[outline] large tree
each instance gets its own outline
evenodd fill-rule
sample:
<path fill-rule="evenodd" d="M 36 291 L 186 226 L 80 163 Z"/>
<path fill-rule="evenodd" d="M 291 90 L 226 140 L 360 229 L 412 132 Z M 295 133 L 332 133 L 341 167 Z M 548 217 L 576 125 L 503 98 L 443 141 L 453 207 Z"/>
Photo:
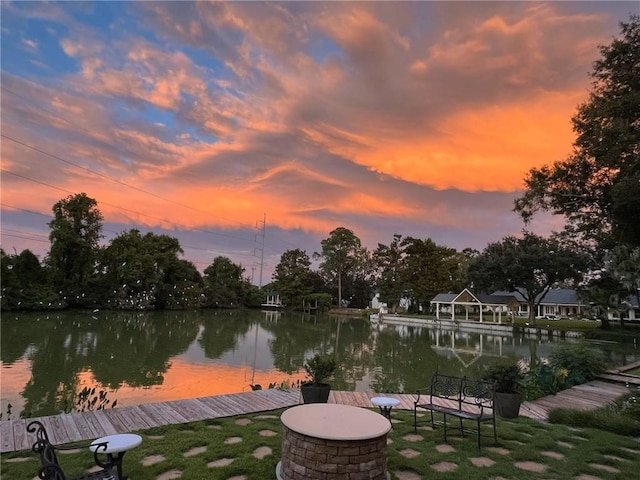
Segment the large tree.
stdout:
<path fill-rule="evenodd" d="M 306 252 L 300 249 L 286 250 L 281 256 L 280 262 L 276 267 L 273 276 L 274 286 L 282 297 L 284 303 L 289 306 L 302 307 L 302 302 L 305 297 L 313 292 L 313 276 L 310 268 L 311 264 L 310 258 Z"/>
<path fill-rule="evenodd" d="M 640 16 L 632 15 L 627 23 L 621 23 L 621 35 L 608 45 L 599 47 L 602 58 L 594 63 L 592 90 L 588 100 L 579 106 L 572 120 L 576 137 L 573 150 L 566 160 L 532 169 L 525 179 L 526 190 L 523 196 L 515 201 L 515 209 L 527 222 L 537 210 L 545 210 L 567 217 L 569 231 L 578 236 L 595 241 L 606 249 L 618 242 L 640 247 Z"/>
<path fill-rule="evenodd" d="M 400 277 L 402 283 L 412 298 L 412 304 L 415 308 L 428 305 L 431 299 L 441 292 L 451 291 L 456 283 L 455 278 L 459 269 L 459 254 L 455 249 L 438 245 L 430 237 L 424 240 L 407 236 L 400 244 L 404 255 Z"/>
<path fill-rule="evenodd" d="M 205 268 L 203 280 L 205 288 L 205 293 L 207 301 L 207 306 L 219 308 L 237 307 L 243 305 L 249 290 L 248 286 L 249 282 L 243 279 L 244 269 L 242 266 L 234 263 L 228 258 L 223 256 L 219 256 L 213 259 L 212 264 Z"/>
<path fill-rule="evenodd" d="M 360 239 L 350 230 L 344 227 L 339 227 L 329 233 L 329 237 L 321 241 L 322 251 L 314 253 L 314 257 L 322 260 L 320 265 L 320 269 L 329 281 L 335 281 L 337 285 L 338 299 L 338 306 L 342 308 L 342 287 L 345 274 L 353 274 L 362 269 L 366 262 L 366 249 L 362 247 Z"/>
<path fill-rule="evenodd" d="M 47 261 L 51 267 L 54 285 L 62 291 L 68 304 L 74 306 L 84 306 L 83 293 L 95 271 L 103 222 L 103 217 L 97 206 L 97 202 L 84 193 L 80 193 L 66 198 L 56 203 L 53 207 L 54 218 L 49 222 L 51 246 Z"/>
<path fill-rule="evenodd" d="M 510 292 L 519 292 L 528 304 L 530 323 L 535 324 L 536 309 L 551 287 L 565 285 L 575 287 L 582 278 L 587 266 L 587 259 L 579 252 L 555 239 L 542 237 L 525 231 L 522 237 L 506 236 L 502 241 L 489 244 L 482 253 L 471 261 L 468 273 L 472 286 L 476 289 L 488 292 L 495 290 L 506 290 Z"/>
<path fill-rule="evenodd" d="M 106 283 L 113 292 L 114 307 L 126 309 L 194 307 L 198 307 L 201 280 L 199 273 L 193 264 L 177 257 L 183 252 L 178 239 L 165 235 L 159 235 L 149 232 L 143 235 L 136 228 L 116 236 L 104 251 L 102 258 L 103 270 Z"/>
<path fill-rule="evenodd" d="M 58 295 L 52 290 L 48 276 L 48 270 L 41 265 L 37 256 L 27 249 L 16 255 L 8 255 L 0 248 L 0 276 L 2 283 L 1 310 L 46 310 L 57 309 L 63 306 Z"/>
<path fill-rule="evenodd" d="M 379 243 L 372 256 L 373 265 L 375 273 L 377 289 L 381 299 L 391 306 L 391 311 L 395 312 L 397 306 L 401 297 L 404 292 L 405 287 L 401 280 L 402 270 L 403 250 L 401 247 L 402 235 L 394 233 L 392 242 L 388 245 Z"/>

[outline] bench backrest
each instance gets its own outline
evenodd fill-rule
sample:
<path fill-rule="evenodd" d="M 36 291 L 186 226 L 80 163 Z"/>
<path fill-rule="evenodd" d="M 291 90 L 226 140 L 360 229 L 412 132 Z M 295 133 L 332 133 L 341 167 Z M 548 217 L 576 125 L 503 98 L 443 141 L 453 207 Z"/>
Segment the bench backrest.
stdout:
<path fill-rule="evenodd" d="M 431 401 L 433 404 L 433 397 L 448 400 L 455 402 L 458 409 L 481 413 L 492 413 L 495 393 L 495 386 L 493 382 L 462 377 L 451 376 L 440 374 L 437 372 L 432 375 L 430 389 Z"/>
<path fill-rule="evenodd" d="M 462 378 L 440 374 L 436 372 L 433 375 L 431 379 L 430 392 L 431 397 L 436 397 L 451 400 L 458 402 L 463 388 Z"/>
<path fill-rule="evenodd" d="M 463 387 L 461 391 L 460 403 L 462 408 L 466 409 L 470 408 L 480 413 L 491 413 L 494 407 L 495 387 L 494 383 L 489 381 L 474 379 L 463 377 Z"/>

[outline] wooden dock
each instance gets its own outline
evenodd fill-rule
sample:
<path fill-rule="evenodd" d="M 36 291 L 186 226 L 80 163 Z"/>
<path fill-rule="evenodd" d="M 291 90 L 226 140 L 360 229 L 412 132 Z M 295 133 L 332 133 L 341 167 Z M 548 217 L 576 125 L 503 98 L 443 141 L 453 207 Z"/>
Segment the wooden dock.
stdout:
<path fill-rule="evenodd" d="M 44 424 L 53 443 L 62 444 L 78 441 L 92 440 L 101 436 L 147 429 L 152 427 L 226 417 L 290 407 L 301 403 L 300 391 L 295 389 L 289 390 L 270 389 L 266 390 L 165 402 L 161 402 L 87 412 L 79 412 L 27 419 L 0 421 L 0 453 L 30 449 L 35 439 L 25 430 L 31 420 L 39 420 Z M 558 408 L 593 409 L 606 405 L 628 391 L 626 385 L 596 380 L 531 402 L 524 402 L 519 415 L 542 421 L 548 421 L 548 411 Z M 371 398 L 380 394 L 369 392 L 332 391 L 328 403 L 334 403 L 372 408 Z M 414 394 L 384 394 L 400 401 L 399 409 L 413 410 Z"/>

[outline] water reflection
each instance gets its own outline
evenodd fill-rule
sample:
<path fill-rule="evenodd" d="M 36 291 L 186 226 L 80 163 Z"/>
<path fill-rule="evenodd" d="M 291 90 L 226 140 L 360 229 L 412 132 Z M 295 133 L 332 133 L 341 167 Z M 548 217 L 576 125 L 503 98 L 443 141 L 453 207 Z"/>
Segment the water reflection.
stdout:
<path fill-rule="evenodd" d="M 435 325 L 430 327 L 382 324 L 373 326 L 367 321 L 287 312 L 196 311 L 192 312 L 112 312 L 3 315 L 0 357 L 2 361 L 2 413 L 11 402 L 14 411 L 33 416 L 51 414 L 62 411 L 84 386 L 108 390 L 111 402 L 117 399 L 120 406 L 144 402 L 193 397 L 250 390 L 250 385 L 303 379 L 303 360 L 316 352 L 335 354 L 340 368 L 332 382 L 335 389 L 410 392 L 425 385 L 434 371 L 458 375 L 477 375 L 484 364 L 504 355 L 527 359 L 546 358 L 560 339 L 545 335 L 541 337 L 509 332 L 488 334 Z M 628 363 L 640 358 L 636 350 L 625 351 L 608 346 L 605 351 L 614 363 Z"/>

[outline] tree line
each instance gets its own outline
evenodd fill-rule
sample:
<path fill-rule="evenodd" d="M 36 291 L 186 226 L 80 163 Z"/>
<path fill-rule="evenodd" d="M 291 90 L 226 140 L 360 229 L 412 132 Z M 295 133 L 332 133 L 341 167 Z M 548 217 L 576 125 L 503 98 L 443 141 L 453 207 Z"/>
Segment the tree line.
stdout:
<path fill-rule="evenodd" d="M 565 229 L 545 238 L 524 230 L 521 236 L 508 236 L 487 246 L 482 252 L 471 249 L 458 250 L 436 244 L 433 240 L 394 235 L 388 245 L 380 244 L 370 252 L 350 228 L 337 227 L 321 242 L 321 251 L 310 254 L 298 248 L 284 252 L 275 270 L 272 283 L 260 290 L 243 277 L 244 268 L 225 257 L 216 257 L 201 275 L 193 263 L 178 257 L 183 253 L 177 238 L 152 233 L 142 234 L 135 228 L 116 237 L 105 247 L 99 247 L 103 218 L 95 200 L 83 193 L 70 196 L 54 204 L 50 232 L 51 249 L 42 263 L 29 249 L 13 256 L 1 251 L 2 309 L 110 308 L 115 309 L 174 309 L 249 306 L 260 306 L 267 291 L 277 291 L 287 305 L 301 308 L 305 302 L 319 300 L 322 305 L 366 307 L 374 291 L 394 309 L 403 298 L 411 311 L 427 305 L 438 292 L 458 292 L 467 285 L 481 291 L 502 290 L 519 291 L 529 304 L 532 316 L 536 305 L 551 287 L 563 286 L 580 289 L 587 303 L 602 311 L 623 308 L 630 297 L 640 300 L 640 16 L 631 15 L 628 22 L 621 23 L 621 35 L 600 48 L 601 57 L 593 65 L 591 94 L 571 119 L 576 137 L 572 151 L 566 159 L 533 169 L 525 176 L 525 193 L 515 201 L 514 210 L 523 219 L 525 227 L 539 210 L 565 216 Z M 319 260 L 319 267 L 313 271 L 311 259 Z"/>
<path fill-rule="evenodd" d="M 426 302 L 440 291 L 460 288 L 466 283 L 465 270 L 469 259 L 476 253 L 470 250 L 463 252 L 437 245 L 433 241 L 395 235 L 390 245 L 381 245 L 373 252 L 368 252 L 354 232 L 344 227 L 335 228 L 321 244 L 321 251 L 312 253 L 320 262 L 318 270 L 311 269 L 311 259 L 305 251 L 296 248 L 283 253 L 273 275 L 273 282 L 259 289 L 245 277 L 245 269 L 224 256 L 218 256 L 200 273 L 193 263 L 182 258 L 183 250 L 178 239 L 164 234 L 146 233 L 133 229 L 119 234 L 105 246 L 100 246 L 103 218 L 96 201 L 83 192 L 63 198 L 52 207 L 53 218 L 49 223 L 51 248 L 42 263 L 29 249 L 13 255 L 0 250 L 3 310 L 53 310 L 69 308 L 92 308 L 126 310 L 165 310 L 207 308 L 259 307 L 269 292 L 278 292 L 286 306 L 303 309 L 304 301 L 325 308 L 336 306 L 366 307 L 374 290 L 379 288 L 390 297 L 410 296 L 417 304 Z"/>

